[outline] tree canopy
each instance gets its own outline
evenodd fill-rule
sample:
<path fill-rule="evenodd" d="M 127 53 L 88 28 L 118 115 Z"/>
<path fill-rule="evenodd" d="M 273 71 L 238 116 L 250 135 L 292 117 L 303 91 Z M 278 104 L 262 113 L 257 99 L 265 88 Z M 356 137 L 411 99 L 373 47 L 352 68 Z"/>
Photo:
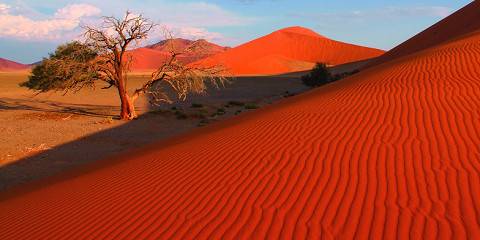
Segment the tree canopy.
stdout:
<path fill-rule="evenodd" d="M 74 92 L 78 91 L 84 87 L 93 87 L 96 80 L 102 79 L 97 70 L 95 60 L 98 56 L 98 53 L 92 48 L 77 41 L 73 41 L 59 46 L 54 53 L 51 53 L 48 58 L 44 58 L 41 62 L 32 69 L 32 72 L 27 82 L 22 83 L 21 85 L 40 92 L 55 91 L 74 91 Z"/>

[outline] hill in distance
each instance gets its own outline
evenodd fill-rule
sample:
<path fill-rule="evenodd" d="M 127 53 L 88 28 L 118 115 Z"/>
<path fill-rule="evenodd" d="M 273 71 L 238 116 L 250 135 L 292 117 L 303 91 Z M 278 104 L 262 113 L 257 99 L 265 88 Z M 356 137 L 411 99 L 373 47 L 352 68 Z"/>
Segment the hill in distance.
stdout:
<path fill-rule="evenodd" d="M 177 38 L 175 39 L 163 40 L 158 43 L 141 48 L 136 49 L 128 52 L 133 58 L 133 62 L 131 68 L 133 71 L 150 70 L 158 69 L 162 64 L 170 58 L 172 51 L 179 52 L 185 52 L 183 55 L 178 56 L 178 60 L 184 64 L 188 64 L 205 58 L 225 51 L 229 48 L 228 47 L 224 47 L 214 44 L 202 39 L 198 40 L 190 40 Z M 184 51 L 187 49 L 193 49 L 187 52 Z"/>
<path fill-rule="evenodd" d="M 29 69 L 31 66 L 29 65 L 16 62 L 7 59 L 1 58 L 0 59 L 0 71 L 10 72 L 11 71 L 20 71 Z"/>
<path fill-rule="evenodd" d="M 381 50 L 364 47 L 341 42 L 329 39 L 310 30 L 302 27 L 290 27 L 272 33 L 266 36 L 257 39 L 200 61 L 194 64 L 207 66 L 216 65 L 222 65 L 228 69 L 233 75 L 266 75 L 309 70 L 313 67 L 316 62 L 322 62 L 332 65 L 336 65 L 368 59 L 377 57 L 385 52 Z"/>

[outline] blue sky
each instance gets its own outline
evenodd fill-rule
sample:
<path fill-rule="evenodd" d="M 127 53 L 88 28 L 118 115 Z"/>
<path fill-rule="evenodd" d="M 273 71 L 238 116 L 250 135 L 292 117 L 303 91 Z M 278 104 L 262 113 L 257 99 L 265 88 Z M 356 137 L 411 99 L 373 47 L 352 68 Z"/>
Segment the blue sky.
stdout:
<path fill-rule="evenodd" d="M 94 0 L 0 0 L 0 57 L 6 58 L 25 63 L 31 63 L 39 60 L 53 50 L 58 44 L 78 37 L 80 33 L 80 25 L 95 24 L 99 16 L 106 15 L 120 16 L 128 9 L 138 13 L 143 13 L 154 21 L 167 26 L 179 37 L 192 38 L 204 38 L 222 45 L 234 46 L 284 27 L 301 25 L 310 28 L 323 35 L 338 40 L 388 50 L 453 12 L 468 4 L 471 0 L 436 0 L 414 0 L 390 1 L 368 0 L 363 1 L 353 0 L 338 0 L 334 1 L 320 0 L 177 0 Z M 153 35 L 149 42 L 160 41 L 160 36 Z"/>

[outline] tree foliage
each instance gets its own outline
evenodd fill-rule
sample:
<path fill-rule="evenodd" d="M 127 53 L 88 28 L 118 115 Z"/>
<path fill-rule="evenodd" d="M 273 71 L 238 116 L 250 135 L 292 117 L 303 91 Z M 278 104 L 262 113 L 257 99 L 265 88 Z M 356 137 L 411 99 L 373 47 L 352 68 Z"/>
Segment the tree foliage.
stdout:
<path fill-rule="evenodd" d="M 65 91 L 65 93 L 69 91 L 77 91 L 84 87 L 93 87 L 95 81 L 101 77 L 96 68 L 96 64 L 94 62 L 98 55 L 96 51 L 86 45 L 76 41 L 61 45 L 51 54 L 46 58 L 32 69 L 32 72 L 27 82 L 21 83 L 21 85 L 40 92 L 55 91 Z"/>

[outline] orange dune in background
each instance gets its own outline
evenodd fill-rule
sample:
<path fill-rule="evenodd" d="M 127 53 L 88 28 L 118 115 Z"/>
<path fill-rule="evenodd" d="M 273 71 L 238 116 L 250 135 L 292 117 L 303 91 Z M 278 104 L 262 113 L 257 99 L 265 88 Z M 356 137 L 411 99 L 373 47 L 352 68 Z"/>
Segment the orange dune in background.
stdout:
<path fill-rule="evenodd" d="M 155 70 L 161 67 L 166 61 L 170 59 L 171 54 L 167 52 L 159 51 L 147 48 L 139 48 L 132 51 L 127 52 L 127 57 L 133 59 L 130 66 L 130 70 L 133 71 L 151 70 Z"/>
<path fill-rule="evenodd" d="M 324 37 L 308 29 L 300 27 L 290 27 L 275 32 L 224 52 L 205 59 L 197 63 L 204 66 L 218 65 L 222 65 L 228 69 L 231 74 L 238 75 L 255 75 L 276 74 L 299 71 L 310 70 L 316 62 L 323 62 L 331 65 L 335 65 L 377 57 L 385 52 L 384 51 L 345 43 L 332 40 Z"/>
<path fill-rule="evenodd" d="M 149 46 L 132 50 L 127 52 L 127 57 L 131 57 L 133 61 L 132 62 L 130 68 L 133 71 L 142 71 L 149 70 L 151 71 L 156 70 L 162 66 L 165 62 L 171 58 L 171 51 L 179 53 L 183 53 L 176 58 L 184 64 L 188 64 L 213 55 L 226 51 L 228 48 L 219 46 L 204 40 L 197 40 L 195 41 L 177 38 L 178 39 L 173 39 L 165 40 Z M 192 46 L 193 43 L 196 46 L 194 50 L 184 53 L 186 49 Z"/>
<path fill-rule="evenodd" d="M 409 239 L 480 239 L 480 97 L 480 29 L 435 46 L 371 68 L 346 79 L 283 101 L 278 104 L 152 146 L 122 158 L 107 160 L 91 167 L 28 186 L 0 195 L 0 232 L 3 239 L 259 239 L 299 238 L 376 239 L 388 238 Z"/>

